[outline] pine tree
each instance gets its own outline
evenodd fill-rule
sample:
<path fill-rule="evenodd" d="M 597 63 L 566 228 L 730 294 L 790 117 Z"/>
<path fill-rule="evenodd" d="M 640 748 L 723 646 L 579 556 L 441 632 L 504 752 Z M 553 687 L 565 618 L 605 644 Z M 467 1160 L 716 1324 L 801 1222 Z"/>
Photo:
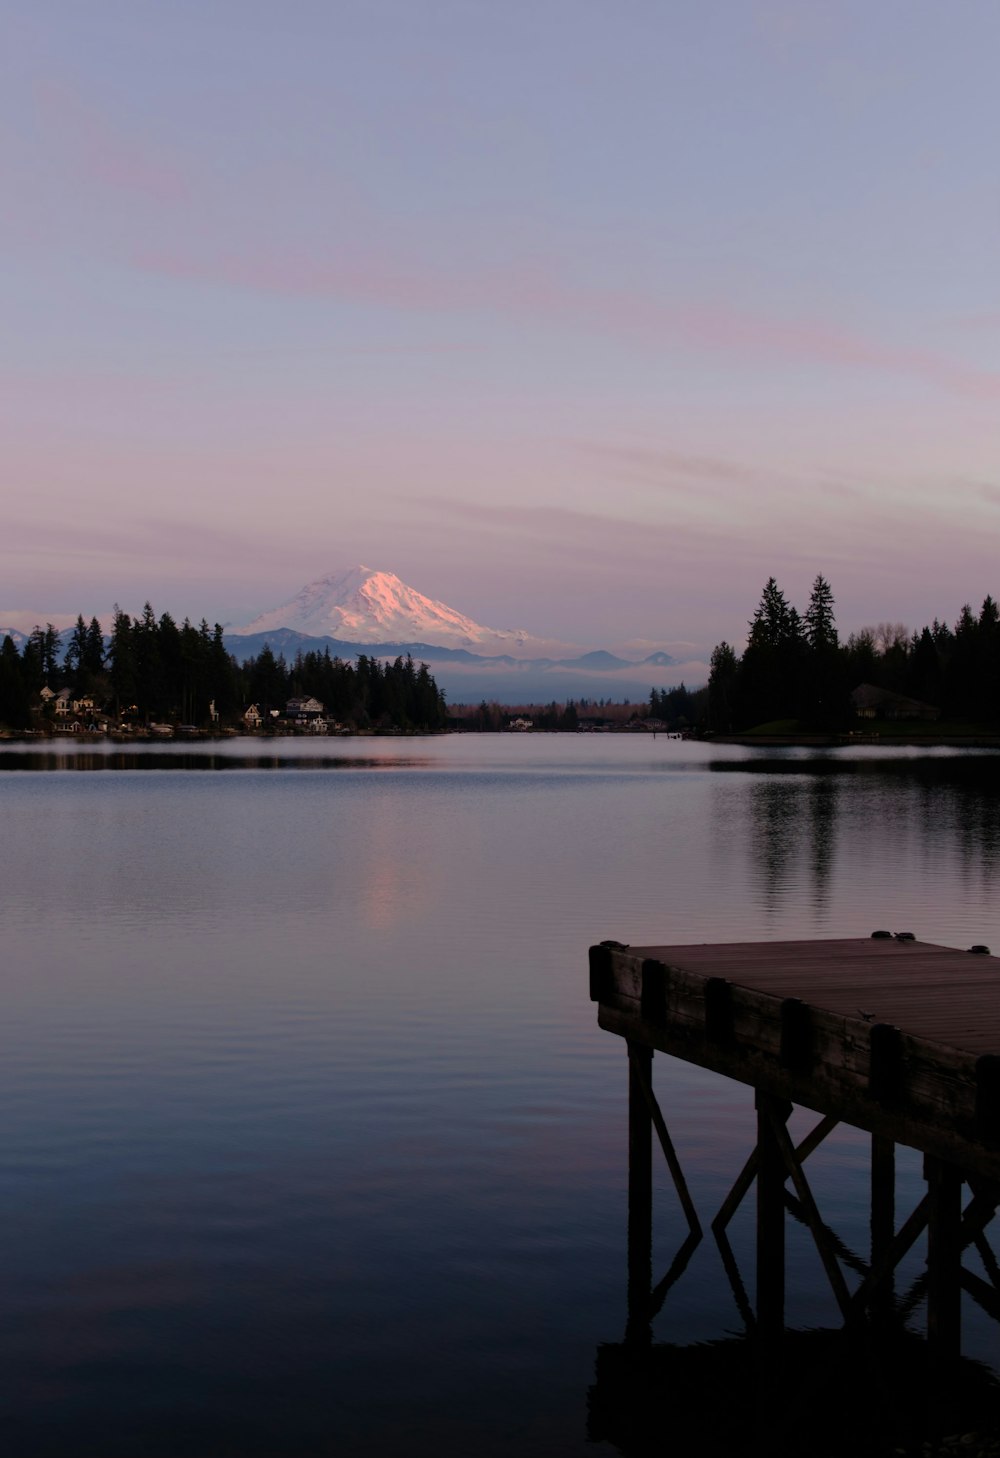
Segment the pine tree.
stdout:
<path fill-rule="evenodd" d="M 100 675 L 105 667 L 103 630 L 99 621 L 96 616 L 91 619 L 87 629 L 85 649 L 82 664 L 85 671 L 90 675 Z"/>
<path fill-rule="evenodd" d="M 112 630 L 108 654 L 111 684 L 114 693 L 117 714 L 130 713 L 136 708 L 136 673 L 135 650 L 133 640 L 133 627 L 130 616 L 114 604 Z"/>
<path fill-rule="evenodd" d="M 760 602 L 749 625 L 748 648 L 776 649 L 787 645 L 788 641 L 795 636 L 795 629 L 798 619 L 791 616 L 793 612 L 774 577 L 770 577 L 764 587 Z"/>
<path fill-rule="evenodd" d="M 808 606 L 803 618 L 805 638 L 813 652 L 822 652 L 834 650 L 838 647 L 838 638 L 834 615 L 834 600 L 830 583 L 819 573 L 814 581 Z"/>
<path fill-rule="evenodd" d="M 733 729 L 739 662 L 734 649 L 724 640 L 714 648 L 711 655 L 708 689 L 708 711 L 710 728 L 716 732 L 727 732 Z"/>
<path fill-rule="evenodd" d="M 0 723 L 10 729 L 20 729 L 30 727 L 31 719 L 28 685 L 25 680 L 23 662 L 11 637 L 7 635 L 0 646 Z"/>
<path fill-rule="evenodd" d="M 800 699 L 803 649 L 802 626 L 798 613 L 788 602 L 772 576 L 765 585 L 760 602 L 751 620 L 747 646 L 740 665 L 735 716 L 740 727 L 749 727 L 772 720 L 798 717 Z"/>
<path fill-rule="evenodd" d="M 71 677 L 73 684 L 77 689 L 81 688 L 85 671 L 84 666 L 87 648 L 87 626 L 81 613 L 77 619 L 68 644 L 65 657 L 65 666 Z"/>

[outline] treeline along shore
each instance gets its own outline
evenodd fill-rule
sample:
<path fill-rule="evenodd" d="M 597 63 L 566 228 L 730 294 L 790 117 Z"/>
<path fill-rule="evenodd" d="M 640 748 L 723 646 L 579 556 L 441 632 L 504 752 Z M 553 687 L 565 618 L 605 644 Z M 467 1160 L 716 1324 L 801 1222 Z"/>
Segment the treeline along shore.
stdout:
<path fill-rule="evenodd" d="M 468 729 L 497 730 L 505 728 L 658 730 L 690 736 L 778 742 L 847 741 L 861 737 L 914 742 L 1000 743 L 1000 607 L 988 595 L 977 612 L 965 604 L 953 627 L 938 619 L 916 632 L 895 621 L 860 628 L 841 641 L 836 624 L 834 595 L 822 573 L 815 578 L 807 607 L 801 615 L 771 576 L 750 621 L 742 654 L 724 640 L 713 649 L 708 685 L 689 690 L 684 684 L 651 690 L 648 703 L 640 705 L 577 704 L 511 707 L 489 702 L 454 710 Z"/>
<path fill-rule="evenodd" d="M 20 652 L 9 634 L 0 646 L 0 726 L 11 732 L 59 729 L 96 732 L 131 731 L 152 725 L 200 730 L 296 729 L 315 732 L 346 730 L 436 731 L 445 727 L 447 706 L 426 664 L 416 664 L 408 657 L 387 662 L 361 654 L 353 664 L 319 651 L 300 653 L 290 665 L 267 647 L 241 664 L 225 649 L 222 625 L 178 623 L 167 612 L 157 617 L 149 603 L 135 618 L 115 607 L 111 635 L 105 639 L 99 620 L 79 617 L 67 643 L 51 624 L 33 629 Z"/>
<path fill-rule="evenodd" d="M 742 655 L 725 641 L 713 649 L 706 707 L 706 728 L 717 734 L 770 734 L 795 738 L 812 733 L 886 733 L 929 740 L 1000 734 L 1000 608 L 989 594 L 976 614 L 969 604 L 963 606 L 953 628 L 938 619 L 912 633 L 904 624 L 886 622 L 854 632 L 842 643 L 838 637 L 831 584 L 818 574 L 803 614 L 791 605 L 773 577 L 769 578 L 753 615 Z"/>
<path fill-rule="evenodd" d="M 586 701 L 515 706 L 483 701 L 450 709 L 425 663 L 360 654 L 353 663 L 330 655 L 329 650 L 299 652 L 291 664 L 266 647 L 241 663 L 227 650 L 221 625 L 177 623 L 168 612 L 157 617 L 149 603 L 134 619 L 115 606 L 111 634 L 105 637 L 99 620 L 79 617 L 68 639 L 50 624 L 35 628 L 19 649 L 9 634 L 0 646 L 0 732 L 139 732 L 144 729 L 232 732 L 436 732 L 446 728 L 477 731 L 661 730 L 688 735 L 797 741 L 870 737 L 947 742 L 1000 742 L 1000 606 L 988 595 L 977 612 L 965 604 L 953 626 L 936 618 L 917 632 L 893 621 L 862 628 L 840 641 L 831 586 L 820 573 L 801 615 L 771 576 L 751 617 L 742 654 L 724 640 L 713 649 L 707 685 L 653 688 L 646 704 Z"/>

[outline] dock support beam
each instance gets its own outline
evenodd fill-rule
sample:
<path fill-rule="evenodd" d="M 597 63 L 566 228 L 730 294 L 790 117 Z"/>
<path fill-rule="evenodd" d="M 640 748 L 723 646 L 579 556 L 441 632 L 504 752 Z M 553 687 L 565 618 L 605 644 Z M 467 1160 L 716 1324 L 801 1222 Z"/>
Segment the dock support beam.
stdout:
<path fill-rule="evenodd" d="M 891 1138 L 874 1134 L 871 1138 L 871 1203 L 870 1232 L 871 1236 L 870 1265 L 872 1273 L 882 1269 L 885 1262 L 886 1276 L 873 1289 L 870 1306 L 873 1315 L 883 1317 L 891 1315 L 894 1302 L 893 1270 L 889 1257 L 895 1234 L 895 1143 Z"/>
<path fill-rule="evenodd" d="M 629 1077 L 628 1284 L 628 1316 L 626 1340 L 634 1344 L 651 1342 L 650 1307 L 652 1280 L 652 1118 L 645 1090 L 651 1083 L 652 1051 L 648 1046 L 628 1041 Z"/>
<path fill-rule="evenodd" d="M 963 1178 L 959 1169 L 928 1154 L 924 1164 L 929 1199 L 927 1260 L 928 1270 L 928 1340 L 943 1357 L 958 1357 L 961 1347 L 961 1285 L 962 1221 L 961 1198 Z"/>
<path fill-rule="evenodd" d="M 765 1337 L 780 1336 L 784 1326 L 785 1208 L 784 1193 L 786 1170 L 779 1142 L 772 1121 L 787 1122 L 791 1105 L 758 1089 L 755 1098 L 757 1113 L 757 1233 L 756 1256 L 756 1311 L 758 1332 Z"/>

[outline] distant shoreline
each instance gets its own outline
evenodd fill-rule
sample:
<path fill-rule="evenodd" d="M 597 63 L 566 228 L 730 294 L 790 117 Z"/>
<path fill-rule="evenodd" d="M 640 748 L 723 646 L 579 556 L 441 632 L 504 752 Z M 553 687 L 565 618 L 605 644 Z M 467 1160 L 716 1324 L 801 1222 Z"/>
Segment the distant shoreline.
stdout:
<path fill-rule="evenodd" d="M 942 735 L 938 736 L 901 732 L 897 734 L 884 733 L 847 735 L 843 734 L 734 734 L 705 736 L 706 743 L 741 745 L 747 747 L 791 747 L 844 749 L 858 746 L 896 748 L 902 747 L 923 748 L 969 748 L 1000 749 L 1000 734 L 980 733 L 965 735 Z"/>

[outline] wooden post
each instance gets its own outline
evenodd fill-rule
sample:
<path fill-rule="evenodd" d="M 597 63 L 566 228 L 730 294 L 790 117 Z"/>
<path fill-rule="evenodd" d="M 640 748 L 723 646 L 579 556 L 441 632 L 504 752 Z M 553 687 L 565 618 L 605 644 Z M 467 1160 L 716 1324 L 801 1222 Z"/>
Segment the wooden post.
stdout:
<path fill-rule="evenodd" d="M 955 1166 L 928 1155 L 924 1161 L 924 1170 L 928 1185 L 929 1207 L 928 1230 L 928 1340 L 942 1357 L 958 1357 L 961 1349 L 961 1207 L 962 1175 Z"/>
<path fill-rule="evenodd" d="M 779 1144 L 771 1124 L 772 1113 L 785 1123 L 791 1110 L 787 1102 L 757 1089 L 755 1098 L 758 1143 L 757 1194 L 756 1295 L 758 1332 L 765 1337 L 780 1335 L 784 1326 L 784 1263 L 785 1248 L 784 1215 L 784 1190 L 786 1174 Z"/>
<path fill-rule="evenodd" d="M 652 1278 L 652 1120 L 644 1089 L 651 1081 L 652 1051 L 649 1047 L 628 1041 L 629 1075 L 629 1169 L 628 1202 L 628 1310 L 626 1340 L 632 1343 L 647 1343 L 651 1340 L 650 1313 Z"/>
<path fill-rule="evenodd" d="M 871 1140 L 871 1268 L 874 1272 L 887 1257 L 895 1237 L 895 1145 L 892 1139 L 882 1135 L 873 1134 Z M 894 1296 L 894 1268 L 890 1267 L 873 1292 L 870 1304 L 873 1310 L 883 1317 L 891 1314 Z"/>

